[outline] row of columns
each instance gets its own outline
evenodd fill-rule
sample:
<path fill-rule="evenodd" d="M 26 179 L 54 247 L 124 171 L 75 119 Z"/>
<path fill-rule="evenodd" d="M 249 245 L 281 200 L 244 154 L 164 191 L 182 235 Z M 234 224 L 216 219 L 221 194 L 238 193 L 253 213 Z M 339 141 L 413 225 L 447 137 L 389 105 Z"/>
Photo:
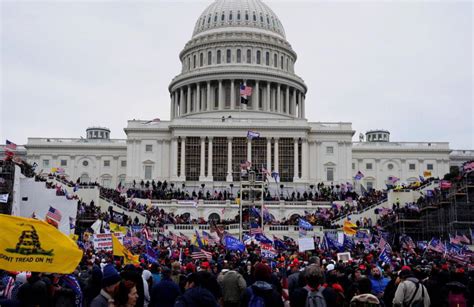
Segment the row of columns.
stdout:
<path fill-rule="evenodd" d="M 218 80 L 216 86 L 209 81 L 207 81 L 205 86 L 201 87 L 202 83 L 191 84 L 181 87 L 171 93 L 171 119 L 188 114 L 216 110 L 214 106 L 215 99 L 217 98 L 218 104 L 217 110 L 232 110 L 239 109 L 239 90 L 237 87 L 241 84 L 240 80 Z M 255 81 L 253 87 L 252 99 L 251 110 L 262 110 L 268 112 L 277 112 L 282 114 L 291 115 L 298 118 L 305 118 L 305 97 L 304 93 L 295 88 L 287 86 L 283 86 L 279 83 L 266 82 L 262 85 L 260 81 Z M 224 99 L 224 89 L 223 82 L 230 82 L 230 107 L 226 107 Z M 218 91 L 217 97 L 213 97 L 216 87 Z M 260 94 L 262 97 L 261 108 L 260 105 Z M 242 105 L 242 109 L 246 109 L 247 105 Z"/>
<path fill-rule="evenodd" d="M 294 138 L 294 172 L 293 181 L 296 182 L 301 179 L 308 180 L 309 156 L 307 139 L 302 138 L 302 155 L 302 167 L 301 178 L 299 175 L 299 138 Z M 200 142 L 200 172 L 199 181 L 213 181 L 213 174 L 212 170 L 213 166 L 213 137 L 207 137 L 208 143 L 208 152 L 207 177 L 205 174 L 205 146 L 206 137 L 201 137 Z M 186 167 L 185 163 L 186 159 L 186 138 L 184 137 L 180 139 L 181 145 L 181 151 L 179 160 L 174 162 L 172 166 L 172 176 L 177 178 L 181 181 L 186 181 Z M 274 142 L 274 165 L 272 165 L 271 144 L 271 138 L 267 138 L 266 169 L 279 172 L 279 138 L 273 138 Z M 232 172 L 232 137 L 227 137 L 227 148 L 228 152 L 227 159 L 227 181 L 233 181 Z M 252 145 L 251 140 L 247 139 L 247 160 L 252 162 Z M 172 151 L 173 157 L 177 157 L 177 138 L 172 138 Z M 180 174 L 177 173 L 177 163 L 180 163 Z"/>

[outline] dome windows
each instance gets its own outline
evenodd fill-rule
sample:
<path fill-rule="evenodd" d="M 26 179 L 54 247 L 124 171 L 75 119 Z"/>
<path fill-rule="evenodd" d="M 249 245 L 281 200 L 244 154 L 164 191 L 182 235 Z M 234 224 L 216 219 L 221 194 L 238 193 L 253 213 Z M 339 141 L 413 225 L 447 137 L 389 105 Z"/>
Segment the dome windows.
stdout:
<path fill-rule="evenodd" d="M 260 16 L 260 21 L 263 25 L 264 21 L 263 17 L 261 14 Z"/>
<path fill-rule="evenodd" d="M 257 20 L 256 14 L 257 13 L 253 12 L 253 21 L 256 22 Z"/>
<path fill-rule="evenodd" d="M 274 57 L 274 67 L 277 68 L 278 64 L 277 55 L 275 52 Z"/>
<path fill-rule="evenodd" d="M 270 24 L 270 20 L 268 16 L 266 17 L 267 23 L 269 26 Z"/>
<path fill-rule="evenodd" d="M 247 53 L 246 60 L 248 64 L 251 64 L 251 50 L 249 49 L 247 49 Z"/>
<path fill-rule="evenodd" d="M 214 22 L 217 22 L 218 17 L 217 14 L 214 16 Z"/>
<path fill-rule="evenodd" d="M 218 50 L 217 53 L 216 58 L 216 62 L 217 64 L 221 64 L 221 50 Z"/>
<path fill-rule="evenodd" d="M 207 65 L 211 65 L 212 63 L 212 52 L 210 51 L 208 51 L 207 60 Z"/>
<path fill-rule="evenodd" d="M 241 56 L 242 58 L 241 53 L 241 49 L 237 49 L 237 63 L 241 63 Z"/>
<path fill-rule="evenodd" d="M 205 18 L 202 19 L 202 24 L 200 25 L 204 26 L 205 22 Z"/>
<path fill-rule="evenodd" d="M 221 21 L 224 21 L 225 19 L 225 13 L 223 12 L 221 16 Z"/>
<path fill-rule="evenodd" d="M 196 55 L 193 55 L 193 69 L 197 68 L 196 67 Z"/>
<path fill-rule="evenodd" d="M 233 15 L 231 11 L 229 14 L 229 19 L 230 21 L 233 20 Z"/>
<path fill-rule="evenodd" d="M 261 51 L 258 50 L 256 53 L 256 64 L 261 64 Z"/>
<path fill-rule="evenodd" d="M 270 56 L 269 52 L 266 52 L 265 57 L 265 62 L 266 66 L 269 66 L 270 64 Z"/>
<path fill-rule="evenodd" d="M 210 24 L 211 20 L 211 16 L 209 15 L 207 23 L 208 23 L 208 26 Z"/>
<path fill-rule="evenodd" d="M 240 11 L 238 11 L 237 16 L 237 20 L 239 20 L 240 22 L 241 16 Z"/>
<path fill-rule="evenodd" d="M 202 52 L 200 54 L 200 62 L 199 66 L 202 67 L 203 66 L 204 56 Z"/>
<path fill-rule="evenodd" d="M 232 50 L 228 49 L 226 51 L 226 63 L 231 63 L 231 51 Z"/>
<path fill-rule="evenodd" d="M 282 55 L 280 59 L 280 65 L 282 71 L 284 68 L 284 58 Z"/>
<path fill-rule="evenodd" d="M 249 15 L 247 11 L 245 14 L 245 20 L 248 21 L 249 21 Z"/>

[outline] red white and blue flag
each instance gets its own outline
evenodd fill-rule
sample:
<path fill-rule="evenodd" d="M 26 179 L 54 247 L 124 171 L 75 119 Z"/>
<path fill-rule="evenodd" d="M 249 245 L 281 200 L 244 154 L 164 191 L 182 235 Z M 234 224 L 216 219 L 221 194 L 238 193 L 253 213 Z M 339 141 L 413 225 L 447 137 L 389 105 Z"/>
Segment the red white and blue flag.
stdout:
<path fill-rule="evenodd" d="M 52 220 L 57 223 L 58 223 L 61 221 L 62 217 L 61 212 L 57 209 L 56 209 L 51 206 L 50 207 L 46 215 L 46 219 L 48 219 Z"/>
<path fill-rule="evenodd" d="M 6 144 L 5 148 L 12 151 L 16 151 L 17 147 L 17 144 L 14 143 L 8 140 L 6 140 Z"/>
<path fill-rule="evenodd" d="M 251 96 L 252 94 L 252 87 L 248 86 L 244 84 L 243 83 L 240 87 L 240 91 L 241 103 L 244 104 L 248 104 L 248 96 Z"/>

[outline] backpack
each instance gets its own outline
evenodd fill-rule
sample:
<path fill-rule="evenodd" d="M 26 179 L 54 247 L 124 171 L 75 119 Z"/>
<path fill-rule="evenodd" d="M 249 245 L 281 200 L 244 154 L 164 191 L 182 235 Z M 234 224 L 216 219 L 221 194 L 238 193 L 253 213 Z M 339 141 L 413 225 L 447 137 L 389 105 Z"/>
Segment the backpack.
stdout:
<path fill-rule="evenodd" d="M 420 286 L 420 282 L 417 282 L 416 284 L 416 288 L 411 298 L 406 306 L 409 307 L 424 307 L 424 302 L 425 292 L 424 294 L 425 289 L 423 285 L 421 285 L 422 291 L 422 295 L 421 299 L 414 302 L 413 301 L 417 293 Z"/>
<path fill-rule="evenodd" d="M 326 307 L 326 301 L 322 293 L 323 293 L 324 287 L 320 287 L 317 291 L 313 291 L 313 292 L 308 290 L 308 293 L 306 301 L 305 307 Z"/>
<path fill-rule="evenodd" d="M 264 298 L 254 293 L 252 287 L 249 287 L 250 297 L 249 304 L 248 302 L 248 307 L 265 307 L 265 303 Z"/>
<path fill-rule="evenodd" d="M 452 306 L 457 307 L 467 307 L 467 301 L 463 293 L 454 293 L 451 291 L 449 291 L 448 298 L 449 306 L 452 307 Z"/>

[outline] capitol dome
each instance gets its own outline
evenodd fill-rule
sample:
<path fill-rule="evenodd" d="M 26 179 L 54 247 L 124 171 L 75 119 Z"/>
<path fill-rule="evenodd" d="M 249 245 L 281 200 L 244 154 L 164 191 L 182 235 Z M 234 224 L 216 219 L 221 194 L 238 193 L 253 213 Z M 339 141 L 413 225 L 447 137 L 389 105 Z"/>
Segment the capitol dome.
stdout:
<path fill-rule="evenodd" d="M 207 7 L 198 19 L 194 28 L 193 37 L 200 35 L 202 33 L 216 31 L 222 31 L 228 29 L 232 31 L 236 30 L 231 28 L 245 28 L 251 31 L 260 31 L 263 33 L 272 33 L 285 39 L 285 31 L 280 21 L 274 12 L 265 4 L 259 0 L 217 0 Z"/>
<path fill-rule="evenodd" d="M 286 38 L 284 28 L 274 12 L 260 0 L 214 0 L 198 18 L 191 38 L 180 53 L 181 71 L 170 83 L 169 88 L 171 99 L 171 118 L 216 117 L 229 116 L 233 113 L 237 115 L 257 118 L 268 117 L 284 119 L 305 119 L 305 99 L 307 88 L 303 80 L 294 71 L 297 55 Z M 251 87 L 251 94 L 244 97 L 239 96 L 241 86 Z M 248 103 L 241 104 L 242 98 Z"/>

